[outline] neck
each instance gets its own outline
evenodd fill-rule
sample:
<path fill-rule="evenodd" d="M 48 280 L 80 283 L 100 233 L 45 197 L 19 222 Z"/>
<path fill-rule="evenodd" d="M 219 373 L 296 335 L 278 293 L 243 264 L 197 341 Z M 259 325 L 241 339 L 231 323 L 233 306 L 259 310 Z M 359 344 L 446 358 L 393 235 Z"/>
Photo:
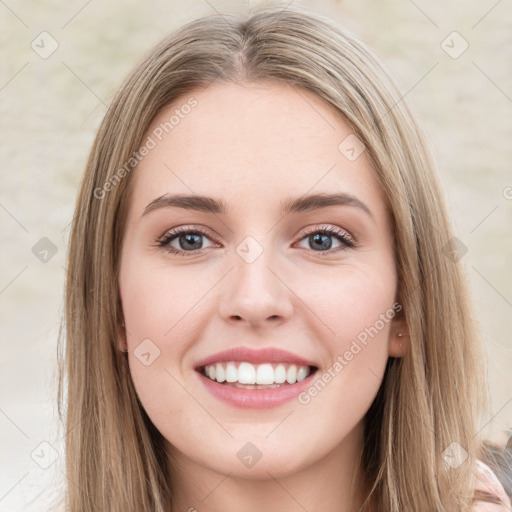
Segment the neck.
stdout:
<path fill-rule="evenodd" d="M 310 463 L 291 473 L 273 474 L 267 472 L 268 478 L 253 480 L 240 477 L 230 468 L 223 475 L 190 459 L 169 444 L 168 451 L 173 463 L 169 464 L 173 502 L 172 512 L 211 512 L 221 510 L 225 512 L 259 512 L 263 510 L 279 510 L 289 512 L 303 512 L 307 510 L 321 510 L 325 512 L 360 512 L 364 499 L 364 476 L 360 467 L 363 443 L 362 427 L 360 423 L 339 445 L 322 457 Z"/>

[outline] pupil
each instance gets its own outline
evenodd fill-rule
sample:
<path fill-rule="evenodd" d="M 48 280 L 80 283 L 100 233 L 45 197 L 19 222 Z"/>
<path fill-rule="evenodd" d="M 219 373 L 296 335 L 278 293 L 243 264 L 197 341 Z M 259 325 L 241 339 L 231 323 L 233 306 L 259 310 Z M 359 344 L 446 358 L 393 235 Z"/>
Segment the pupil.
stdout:
<path fill-rule="evenodd" d="M 328 249 L 332 246 L 332 241 L 330 240 L 330 236 L 326 234 L 317 234 L 319 233 L 310 236 L 310 242 L 318 243 L 318 241 L 321 245 L 321 249 Z"/>
<path fill-rule="evenodd" d="M 200 240 L 201 235 L 193 234 L 185 234 L 180 237 L 180 244 L 183 246 L 190 243 L 193 247 L 187 247 L 194 250 L 200 248 L 201 244 L 201 238 Z M 194 238 L 196 243 L 199 247 L 194 247 Z"/>

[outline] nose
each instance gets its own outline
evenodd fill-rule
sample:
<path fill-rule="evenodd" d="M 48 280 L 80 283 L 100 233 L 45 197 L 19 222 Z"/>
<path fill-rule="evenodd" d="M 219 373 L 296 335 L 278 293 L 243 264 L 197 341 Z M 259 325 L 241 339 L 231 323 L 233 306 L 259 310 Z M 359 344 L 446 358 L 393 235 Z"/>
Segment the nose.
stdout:
<path fill-rule="evenodd" d="M 237 255 L 234 258 L 234 267 L 225 281 L 221 299 L 219 303 L 221 317 L 227 322 L 234 324 L 244 324 L 255 329 L 263 329 L 267 327 L 280 325 L 291 317 L 293 309 L 292 299 L 293 293 L 287 280 L 276 263 L 272 264 L 272 259 L 266 256 L 266 251 L 260 257 L 250 263 Z"/>

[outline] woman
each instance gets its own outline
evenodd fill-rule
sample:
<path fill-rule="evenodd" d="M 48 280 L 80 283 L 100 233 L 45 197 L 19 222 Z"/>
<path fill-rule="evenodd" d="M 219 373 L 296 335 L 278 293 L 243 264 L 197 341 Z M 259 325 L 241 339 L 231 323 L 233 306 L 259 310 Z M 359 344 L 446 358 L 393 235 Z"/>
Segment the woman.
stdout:
<path fill-rule="evenodd" d="M 187 24 L 153 48 L 124 81 L 98 131 L 80 189 L 70 240 L 66 312 L 66 356 L 62 371 L 67 377 L 67 466 L 69 510 L 136 511 L 220 510 L 429 511 L 509 510 L 510 500 L 488 466 L 482 465 L 478 425 L 483 409 L 482 350 L 472 322 L 469 300 L 433 162 L 423 136 L 405 102 L 374 54 L 360 41 L 330 21 L 299 8 L 276 5 L 244 19 L 215 15 Z"/>

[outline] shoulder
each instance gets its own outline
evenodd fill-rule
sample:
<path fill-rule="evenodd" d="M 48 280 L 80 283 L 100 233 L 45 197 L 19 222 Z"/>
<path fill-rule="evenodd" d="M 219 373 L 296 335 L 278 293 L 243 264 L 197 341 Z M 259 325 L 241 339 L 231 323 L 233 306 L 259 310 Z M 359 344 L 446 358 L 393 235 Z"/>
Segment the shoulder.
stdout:
<path fill-rule="evenodd" d="M 477 461 L 477 483 L 475 491 L 477 495 L 482 496 L 482 499 L 478 499 L 473 506 L 473 512 L 510 512 L 512 509 L 512 503 L 509 496 L 506 493 L 503 486 L 494 473 L 487 465 L 480 461 Z M 482 501 L 484 495 L 488 501 Z"/>

